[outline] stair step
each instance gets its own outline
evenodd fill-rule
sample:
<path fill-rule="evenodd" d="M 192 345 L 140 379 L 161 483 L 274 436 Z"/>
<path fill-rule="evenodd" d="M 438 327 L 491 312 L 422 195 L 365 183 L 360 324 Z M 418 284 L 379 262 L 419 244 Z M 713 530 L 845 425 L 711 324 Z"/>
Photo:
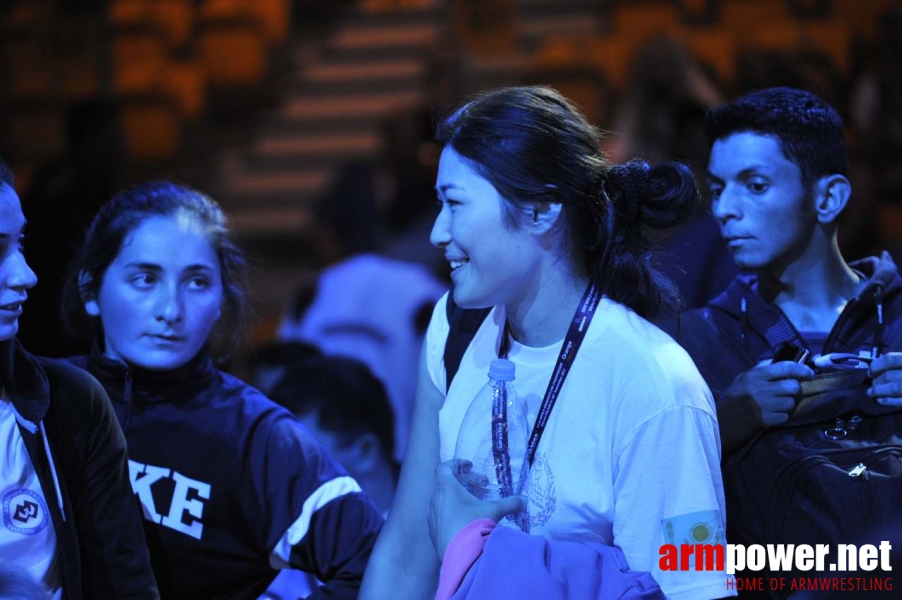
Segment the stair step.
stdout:
<path fill-rule="evenodd" d="M 284 235 L 302 235 L 309 232 L 313 225 L 313 218 L 309 211 L 289 206 L 263 208 L 259 207 L 246 206 L 241 208 L 234 208 L 229 210 L 229 217 L 232 229 L 241 237 Z"/>
<path fill-rule="evenodd" d="M 520 19 L 519 28 L 521 36 L 528 38 L 538 38 L 551 34 L 566 34 L 593 33 L 599 30 L 599 18 L 595 15 L 578 12 L 571 14 L 550 14 L 540 19 Z"/>
<path fill-rule="evenodd" d="M 379 126 L 382 118 L 382 114 L 369 114 L 343 115 L 304 118 L 302 117 L 288 120 L 278 114 L 268 119 L 260 128 L 260 137 L 281 136 L 295 136 L 350 133 L 365 130 L 371 130 Z"/>
<path fill-rule="evenodd" d="M 301 136 L 288 135 L 280 136 L 269 136 L 259 139 L 252 147 L 252 151 L 255 156 L 263 158 L 280 158 L 284 157 L 297 158 L 308 156 L 319 157 L 326 155 L 342 158 L 352 155 L 357 156 L 362 156 L 370 155 L 378 149 L 379 137 L 375 131 L 367 131 L 359 133 L 327 134 L 316 134 Z"/>
<path fill-rule="evenodd" d="M 329 39 L 316 45 L 296 44 L 293 49 L 299 69 L 293 74 L 280 106 L 264 119 L 251 146 L 226 154 L 220 162 L 222 191 L 219 195 L 238 234 L 249 238 L 285 235 L 291 237 L 308 236 L 315 224 L 310 210 L 331 182 L 337 166 L 347 161 L 366 159 L 378 152 L 380 140 L 378 126 L 387 113 L 422 102 L 422 79 L 426 65 L 426 52 L 439 38 L 446 25 L 447 8 L 443 6 L 375 12 L 358 9 L 347 14 Z"/>
<path fill-rule="evenodd" d="M 299 80 L 290 88 L 286 90 L 285 99 L 289 101 L 306 97 L 341 96 L 364 96 L 376 94 L 405 92 L 417 94 L 422 84 L 422 79 L 418 77 L 403 76 L 399 77 L 384 76 L 374 73 L 373 77 L 331 81 L 307 81 Z"/>
<path fill-rule="evenodd" d="M 373 97 L 359 96 L 333 97 L 328 96 L 316 97 L 302 97 L 286 102 L 279 111 L 280 116 L 286 120 L 325 118 L 340 118 L 344 116 L 358 116 L 363 115 L 380 116 L 391 110 L 402 106 L 416 104 L 422 96 L 417 92 L 402 91 L 395 93 L 388 93 Z"/>
<path fill-rule="evenodd" d="M 401 10 L 385 11 L 356 10 L 348 13 L 343 22 L 345 27 L 390 27 L 415 25 L 426 22 L 440 22 L 448 11 L 445 7 L 434 7 L 409 8 Z"/>
<path fill-rule="evenodd" d="M 330 63 L 361 63 L 369 61 L 395 60 L 408 59 L 412 57 L 423 56 L 426 48 L 432 41 L 424 42 L 418 42 L 410 44 L 386 44 L 375 46 L 354 46 L 350 47 L 336 46 L 331 46 L 322 50 L 318 57 L 320 61 Z"/>
<path fill-rule="evenodd" d="M 354 26 L 341 29 L 330 41 L 330 47 L 335 48 L 352 49 L 406 45 L 411 46 L 430 44 L 439 37 L 440 29 L 438 25 L 431 23 L 423 23 L 415 25 L 396 27 L 384 27 Z"/>
<path fill-rule="evenodd" d="M 313 195 L 321 191 L 328 182 L 331 176 L 330 172 L 323 170 L 306 170 L 302 171 L 259 173 L 251 171 L 231 175 L 226 182 L 226 188 L 229 192 L 228 197 L 242 197 L 257 198 L 269 195 L 285 195 L 292 198 L 295 194 L 307 196 Z M 258 200 L 254 200 L 253 204 L 259 204 Z"/>
<path fill-rule="evenodd" d="M 304 80 L 316 82 L 327 82 L 375 79 L 383 77 L 388 78 L 416 78 L 420 76 L 424 68 L 421 59 L 403 59 L 341 63 L 334 62 L 314 67 L 300 73 Z"/>

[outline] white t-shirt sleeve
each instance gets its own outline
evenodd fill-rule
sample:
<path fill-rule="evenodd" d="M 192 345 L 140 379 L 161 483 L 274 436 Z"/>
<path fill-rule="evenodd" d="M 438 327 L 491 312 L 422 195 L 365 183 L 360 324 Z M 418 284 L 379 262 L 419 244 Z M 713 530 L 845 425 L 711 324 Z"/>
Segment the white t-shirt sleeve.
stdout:
<path fill-rule="evenodd" d="M 444 350 L 450 329 L 447 317 L 447 309 L 448 293 L 445 293 L 436 304 L 425 337 L 424 344 L 428 373 L 433 383 L 444 395 L 447 388 L 444 361 Z"/>
<path fill-rule="evenodd" d="M 694 557 L 689 571 L 662 571 L 659 567 L 660 549 L 663 544 L 725 544 L 725 515 L 716 417 L 700 407 L 684 405 L 671 406 L 653 416 L 639 426 L 615 458 L 614 485 L 615 494 L 614 541 L 623 551 L 632 570 L 650 571 L 670 599 L 722 598 L 736 593 L 727 591 L 725 573 L 721 571 L 695 571 Z"/>

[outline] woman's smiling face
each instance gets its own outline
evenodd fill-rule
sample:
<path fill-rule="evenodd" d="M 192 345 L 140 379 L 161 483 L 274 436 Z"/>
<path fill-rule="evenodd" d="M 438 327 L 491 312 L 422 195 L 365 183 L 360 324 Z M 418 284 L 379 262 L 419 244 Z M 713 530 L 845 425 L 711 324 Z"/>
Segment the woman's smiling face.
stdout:
<path fill-rule="evenodd" d="M 223 290 L 220 261 L 200 223 L 191 217 L 155 217 L 148 217 L 126 236 L 117 256 L 105 271 L 96 298 L 85 302 L 87 313 L 100 318 L 103 325 L 106 356 L 143 368 L 153 370 L 171 370 L 184 365 L 200 351 L 219 315 L 223 297 Z"/>
<path fill-rule="evenodd" d="M 443 251 L 452 268 L 453 296 L 455 303 L 464 308 L 479 308 L 509 303 L 522 297 L 534 274 L 537 245 L 535 236 L 523 228 L 511 225 L 505 211 L 504 200 L 493 185 L 474 170 L 469 161 L 460 155 L 449 145 L 443 150 L 439 164 L 436 188 L 441 207 L 430 236 L 431 242 Z"/>

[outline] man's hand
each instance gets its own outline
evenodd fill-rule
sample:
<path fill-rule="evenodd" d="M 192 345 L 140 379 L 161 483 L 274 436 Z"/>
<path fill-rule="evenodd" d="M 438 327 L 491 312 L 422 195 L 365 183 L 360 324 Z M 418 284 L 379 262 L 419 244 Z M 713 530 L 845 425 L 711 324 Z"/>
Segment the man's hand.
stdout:
<path fill-rule="evenodd" d="M 780 424 L 786 422 L 796 405 L 801 389 L 801 382 L 814 379 L 814 371 L 805 365 L 788 361 L 759 366 L 739 375 L 724 394 L 724 401 L 728 403 L 739 402 L 753 402 L 757 405 L 763 425 L 768 426 Z"/>
<path fill-rule="evenodd" d="M 872 379 L 872 386 L 868 389 L 868 394 L 871 398 L 875 398 L 878 403 L 891 406 L 902 406 L 902 352 L 891 352 L 881 356 L 873 361 L 869 367 L 869 374 Z"/>
<path fill-rule="evenodd" d="M 482 518 L 488 518 L 497 521 L 509 514 L 516 514 L 526 509 L 526 500 L 521 496 L 512 496 L 496 501 L 481 500 L 471 495 L 458 480 L 455 473 L 468 473 L 472 468 L 472 462 L 461 460 L 450 460 L 439 465 L 436 469 L 436 488 L 430 501 L 429 516 L 429 528 L 430 536 L 439 558 L 443 558 L 448 545 L 457 532 L 472 521 Z"/>
<path fill-rule="evenodd" d="M 796 405 L 801 391 L 801 382 L 814 379 L 814 371 L 806 365 L 789 361 L 783 361 L 756 367 L 739 375 L 718 400 L 718 416 L 724 453 L 728 453 L 739 448 L 762 428 L 786 422 Z"/>

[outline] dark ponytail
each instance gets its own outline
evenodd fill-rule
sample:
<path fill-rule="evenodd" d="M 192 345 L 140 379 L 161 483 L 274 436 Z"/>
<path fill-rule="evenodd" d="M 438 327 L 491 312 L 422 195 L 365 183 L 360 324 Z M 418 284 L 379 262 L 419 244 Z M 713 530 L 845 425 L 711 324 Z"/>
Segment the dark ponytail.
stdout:
<path fill-rule="evenodd" d="M 642 160 L 635 160 L 610 168 L 607 173 L 600 193 L 600 203 L 609 209 L 601 212 L 596 224 L 599 230 L 595 238 L 603 243 L 587 247 L 586 264 L 590 266 L 590 275 L 606 296 L 631 308 L 640 315 L 649 319 L 677 301 L 678 297 L 674 284 L 655 268 L 652 251 L 652 229 L 665 229 L 676 225 L 699 211 L 701 204 L 696 181 L 690 169 L 681 163 L 669 162 L 653 166 Z"/>
<path fill-rule="evenodd" d="M 674 285 L 655 269 L 650 254 L 651 240 L 650 229 L 662 229 L 676 224 L 701 207 L 693 173 L 681 163 L 667 163 L 656 166 L 638 160 L 619 166 L 611 166 L 600 149 L 601 134 L 572 103 L 551 88 L 538 86 L 505 88 L 477 96 L 439 123 L 436 138 L 470 161 L 477 172 L 496 188 L 508 207 L 530 202 L 561 203 L 565 208 L 569 252 L 578 253 L 581 265 L 606 296 L 627 306 L 644 317 L 652 317 L 677 298 Z M 517 226 L 516 211 L 510 210 L 509 224 Z"/>

